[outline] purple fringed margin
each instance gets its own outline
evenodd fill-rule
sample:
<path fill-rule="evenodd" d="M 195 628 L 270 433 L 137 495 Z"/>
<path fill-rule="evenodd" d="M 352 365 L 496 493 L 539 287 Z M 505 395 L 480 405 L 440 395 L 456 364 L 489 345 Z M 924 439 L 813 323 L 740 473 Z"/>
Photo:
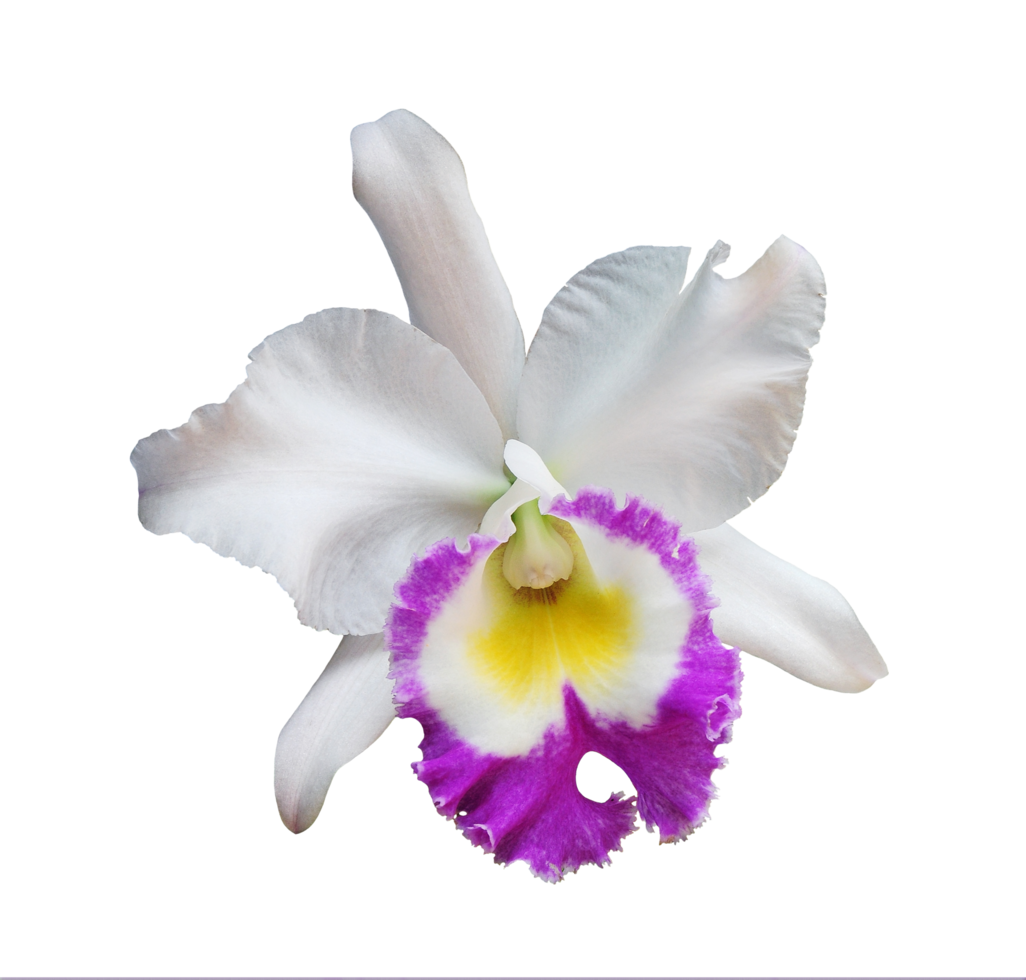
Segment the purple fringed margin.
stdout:
<path fill-rule="evenodd" d="M 698 564 L 696 543 L 681 535 L 679 526 L 636 497 L 619 508 L 611 491 L 584 487 L 573 501 L 557 499 L 550 513 L 571 523 L 599 527 L 611 538 L 652 551 L 696 612 L 681 652 L 678 673 L 657 705 L 657 719 L 642 729 L 591 717 L 571 686 L 564 687 L 565 726 L 551 729 L 527 756 L 507 758 L 481 753 L 459 737 L 431 706 L 416 665 L 430 622 L 477 562 L 497 547 L 494 539 L 471 535 L 467 552 L 461 552 L 452 540 L 440 542 L 414 563 L 398 586 L 386 629 L 398 716 L 416 718 L 424 726 L 423 759 L 412 767 L 429 789 L 436 808 L 500 864 L 523 859 L 538 877 L 555 882 L 587 863 L 605 864 L 635 826 L 635 807 L 650 831 L 658 828 L 661 842 L 675 842 L 688 836 L 706 817 L 714 789 L 710 775 L 725 762 L 714 754 L 717 746 L 730 740 L 732 722 L 738 717 L 741 674 L 737 651 L 724 647 L 713 633 L 709 613 L 714 604 Z M 622 768 L 637 788 L 637 799 L 615 794 L 602 804 L 583 797 L 575 786 L 577 765 L 588 750 L 598 752 Z"/>

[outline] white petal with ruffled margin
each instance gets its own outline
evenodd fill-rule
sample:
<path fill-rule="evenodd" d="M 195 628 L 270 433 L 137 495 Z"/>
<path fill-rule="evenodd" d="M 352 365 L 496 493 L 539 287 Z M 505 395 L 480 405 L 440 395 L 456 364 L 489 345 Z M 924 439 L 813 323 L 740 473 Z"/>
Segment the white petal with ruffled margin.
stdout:
<path fill-rule="evenodd" d="M 296 834 L 306 830 L 318 816 L 335 772 L 370 746 L 384 731 L 395 715 L 392 699 L 392 683 L 388 678 L 388 655 L 384 649 L 383 636 L 379 634 L 345 637 L 319 678 L 280 733 L 275 756 L 275 793 L 282 822 Z"/>
<path fill-rule="evenodd" d="M 834 587 L 767 552 L 728 525 L 693 535 L 700 548 L 699 559 L 702 570 L 712 579 L 712 592 L 721 603 L 712 611 L 714 630 L 723 642 L 768 661 L 809 683 L 836 691 L 851 693 L 862 691 L 887 674 L 886 665 L 849 604 Z"/>
<path fill-rule="evenodd" d="M 403 321 L 378 311 L 327 310 L 270 336 L 252 352 L 246 379 L 223 404 L 200 407 L 180 429 L 160 431 L 140 442 L 131 456 L 140 478 L 140 521 L 156 534 L 179 531 L 223 554 L 271 573 L 295 600 L 302 623 L 339 633 L 373 633 L 382 630 L 395 582 L 404 574 L 412 555 L 443 537 L 464 538 L 476 529 L 488 506 L 510 486 L 502 471 L 503 440 L 482 396 L 449 351 Z"/>
<path fill-rule="evenodd" d="M 718 242 L 688 287 L 681 291 L 688 254 L 687 249 L 640 247 L 602 258 L 574 277 L 549 305 L 530 351 L 522 380 L 518 419 L 519 438 L 542 454 L 556 478 L 572 492 L 589 483 L 641 495 L 672 513 L 686 532 L 715 527 L 765 492 L 782 471 L 801 419 L 811 346 L 817 342 L 825 305 L 823 277 L 816 262 L 805 250 L 782 236 L 743 276 L 726 280 L 712 270 L 728 257 L 728 247 Z"/>
<path fill-rule="evenodd" d="M 352 133 L 354 195 L 373 220 L 397 272 L 408 304 L 411 322 L 451 350 L 483 393 L 506 438 L 515 436 L 517 387 L 524 361 L 524 337 L 507 287 L 496 264 L 481 221 L 471 201 L 462 162 L 450 144 L 422 119 L 405 110 L 396 110 L 374 122 L 357 126 Z"/>

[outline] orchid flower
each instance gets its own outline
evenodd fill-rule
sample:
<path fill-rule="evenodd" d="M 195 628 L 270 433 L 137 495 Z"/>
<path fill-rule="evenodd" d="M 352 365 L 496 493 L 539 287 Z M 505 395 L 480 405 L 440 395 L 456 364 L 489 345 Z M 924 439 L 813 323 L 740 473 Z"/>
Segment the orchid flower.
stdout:
<path fill-rule="evenodd" d="M 140 478 L 140 521 L 154 533 L 178 532 L 275 577 L 294 600 L 302 623 L 344 636 L 329 664 L 280 734 L 274 782 L 282 820 L 297 834 L 314 823 L 335 772 L 371 744 L 396 715 L 417 718 L 424 727 L 423 760 L 413 765 L 438 810 L 500 863 L 525 860 L 536 875 L 554 881 L 585 863 L 605 864 L 640 817 L 664 842 L 684 839 L 707 815 L 717 754 L 739 712 L 739 648 L 817 686 L 847 692 L 863 690 L 887 670 L 846 600 L 834 588 L 769 554 L 726 524 L 780 476 L 801 419 L 810 354 L 823 321 L 825 287 L 818 264 L 805 250 L 782 236 L 744 275 L 726 281 L 715 271 L 730 251 L 718 241 L 685 288 L 688 248 L 637 247 L 599 259 L 571 279 L 546 308 L 530 353 L 453 148 L 421 119 L 401 109 L 353 130 L 354 192 L 384 241 L 408 302 L 410 323 L 374 310 L 330 309 L 270 336 L 252 352 L 246 379 L 223 404 L 201 407 L 184 426 L 142 439 L 131 457 Z M 587 800 L 575 786 L 578 762 L 592 750 L 620 765 L 636 788 L 637 797 Z"/>

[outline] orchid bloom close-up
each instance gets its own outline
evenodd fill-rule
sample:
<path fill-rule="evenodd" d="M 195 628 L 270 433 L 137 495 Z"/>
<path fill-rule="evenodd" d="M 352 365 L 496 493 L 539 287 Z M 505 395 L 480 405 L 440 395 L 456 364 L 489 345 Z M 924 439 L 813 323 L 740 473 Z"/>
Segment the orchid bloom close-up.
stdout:
<path fill-rule="evenodd" d="M 740 649 L 824 689 L 859 692 L 887 673 L 883 661 L 850 607 L 835 588 L 766 552 L 725 523 L 766 491 L 782 472 L 802 416 L 806 379 L 824 315 L 825 285 L 819 266 L 803 248 L 781 236 L 743 276 L 725 280 L 715 271 L 730 250 L 718 241 L 686 287 L 687 247 L 636 247 L 599 259 L 569 280 L 548 306 L 526 357 L 521 328 L 452 147 L 419 117 L 401 109 L 353 130 L 353 191 L 381 235 L 405 293 L 411 322 L 375 310 L 329 309 L 273 334 L 253 350 L 246 379 L 223 404 L 200 407 L 180 428 L 160 431 L 139 442 L 131 458 L 139 476 L 141 522 L 154 533 L 182 532 L 218 552 L 271 573 L 294 600 L 302 623 L 343 637 L 329 664 L 280 734 L 274 783 L 283 823 L 298 834 L 315 821 L 336 770 L 371 745 L 396 715 L 421 722 L 423 759 L 413 765 L 438 810 L 501 864 L 523 859 L 538 877 L 555 881 L 586 863 L 606 864 L 639 817 L 666 842 L 682 839 L 707 817 L 713 775 L 739 709 Z M 625 770 L 638 795 L 596 802 L 578 792 L 576 767 L 587 752 L 597 752 Z"/>

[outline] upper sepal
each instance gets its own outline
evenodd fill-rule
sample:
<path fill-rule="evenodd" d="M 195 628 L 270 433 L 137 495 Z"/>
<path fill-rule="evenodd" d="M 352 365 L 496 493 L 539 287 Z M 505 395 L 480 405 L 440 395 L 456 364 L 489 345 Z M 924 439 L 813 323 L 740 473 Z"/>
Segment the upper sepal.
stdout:
<path fill-rule="evenodd" d="M 524 361 L 524 339 L 509 292 L 493 256 L 484 228 L 471 200 L 462 162 L 451 145 L 423 120 L 407 110 L 394 110 L 377 121 L 356 127 L 352 134 L 354 195 L 374 222 L 392 261 L 406 297 L 412 323 L 451 350 L 484 395 L 506 438 L 515 436 L 517 388 Z"/>

